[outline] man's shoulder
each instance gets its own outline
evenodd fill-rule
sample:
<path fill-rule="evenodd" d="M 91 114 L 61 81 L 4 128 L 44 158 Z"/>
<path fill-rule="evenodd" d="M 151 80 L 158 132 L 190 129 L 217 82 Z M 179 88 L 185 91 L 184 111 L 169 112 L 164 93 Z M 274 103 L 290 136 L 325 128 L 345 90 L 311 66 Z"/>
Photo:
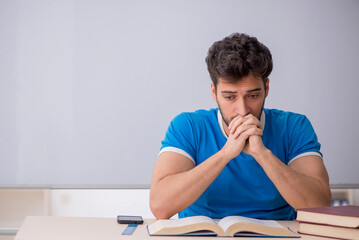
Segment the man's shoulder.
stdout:
<path fill-rule="evenodd" d="M 270 120 L 275 122 L 290 121 L 301 120 L 306 119 L 306 116 L 302 114 L 293 112 L 276 109 L 264 109 L 266 119 L 270 119 Z"/>
<path fill-rule="evenodd" d="M 202 109 L 200 109 L 193 112 L 183 112 L 177 115 L 174 119 L 175 121 L 180 122 L 186 121 L 195 122 L 207 122 L 216 121 L 217 119 L 217 113 L 218 109 L 217 108 L 213 108 L 208 110 Z"/>
<path fill-rule="evenodd" d="M 167 132 L 167 136 L 173 135 L 177 138 L 183 137 L 187 139 L 193 139 L 190 141 L 195 142 L 203 136 L 208 136 L 208 133 L 212 131 L 220 131 L 218 126 L 217 115 L 217 109 L 205 110 L 201 109 L 193 112 L 183 112 L 177 115 L 171 122 L 168 128 Z"/>
<path fill-rule="evenodd" d="M 267 124 L 273 128 L 274 129 L 285 129 L 285 130 L 290 132 L 291 133 L 296 132 L 300 132 L 305 130 L 312 129 L 312 126 L 310 120 L 303 114 L 275 109 L 264 109 L 265 112 L 266 124 L 267 127 Z"/>

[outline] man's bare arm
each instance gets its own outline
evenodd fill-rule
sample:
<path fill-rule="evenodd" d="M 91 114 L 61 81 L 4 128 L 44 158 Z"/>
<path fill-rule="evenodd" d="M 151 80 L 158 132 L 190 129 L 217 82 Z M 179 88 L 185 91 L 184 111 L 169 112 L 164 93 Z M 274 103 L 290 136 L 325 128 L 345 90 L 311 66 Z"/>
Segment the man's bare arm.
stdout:
<path fill-rule="evenodd" d="M 196 201 L 221 172 L 230 159 L 224 156 L 221 151 L 195 167 L 192 161 L 188 158 L 178 153 L 172 152 L 165 152 L 160 155 L 154 168 L 150 193 L 150 208 L 154 215 L 158 219 L 167 219 L 186 208 Z"/>
<path fill-rule="evenodd" d="M 295 209 L 309 207 L 329 206 L 331 203 L 331 194 L 329 186 L 329 178 L 322 159 L 318 156 L 306 156 L 295 160 L 288 166 L 283 163 L 268 150 L 261 154 L 254 157 L 262 167 L 268 176 L 286 201 Z"/>

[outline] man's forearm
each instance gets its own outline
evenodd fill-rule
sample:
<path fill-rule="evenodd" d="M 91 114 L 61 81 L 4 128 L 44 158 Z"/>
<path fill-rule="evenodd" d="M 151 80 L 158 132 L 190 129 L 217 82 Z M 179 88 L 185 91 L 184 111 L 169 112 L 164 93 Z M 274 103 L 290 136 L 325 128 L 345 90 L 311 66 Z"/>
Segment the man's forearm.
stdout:
<path fill-rule="evenodd" d="M 331 195 L 328 183 L 312 177 L 301 174 L 292 169 L 280 161 L 269 149 L 254 157 L 261 166 L 286 201 L 295 209 L 307 207 L 325 206 L 330 205 Z"/>
<path fill-rule="evenodd" d="M 212 156 L 199 165 L 190 170 L 167 176 L 152 185 L 150 195 L 150 202 L 151 208 L 156 218 L 161 219 L 167 219 L 186 208 L 196 201 L 201 195 L 216 178 L 230 160 L 221 150 L 218 153 Z"/>

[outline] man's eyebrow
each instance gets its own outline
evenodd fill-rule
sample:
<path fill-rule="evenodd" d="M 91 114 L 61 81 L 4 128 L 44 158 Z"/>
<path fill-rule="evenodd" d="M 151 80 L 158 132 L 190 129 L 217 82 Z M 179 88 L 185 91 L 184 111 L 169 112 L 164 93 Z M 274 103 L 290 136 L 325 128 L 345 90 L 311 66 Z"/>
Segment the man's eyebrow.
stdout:
<path fill-rule="evenodd" d="M 249 93 L 262 90 L 261 88 L 254 88 L 256 89 L 251 89 L 246 92 Z"/>
<path fill-rule="evenodd" d="M 237 91 L 233 91 L 225 90 L 220 92 L 225 93 L 231 93 L 232 94 L 237 93 Z"/>
<path fill-rule="evenodd" d="M 252 89 L 245 91 L 248 93 L 255 92 L 256 91 L 260 91 L 263 89 L 261 88 L 254 88 L 256 89 Z M 239 93 L 236 91 L 224 90 L 220 92 L 223 93 L 227 93 L 232 94 Z"/>

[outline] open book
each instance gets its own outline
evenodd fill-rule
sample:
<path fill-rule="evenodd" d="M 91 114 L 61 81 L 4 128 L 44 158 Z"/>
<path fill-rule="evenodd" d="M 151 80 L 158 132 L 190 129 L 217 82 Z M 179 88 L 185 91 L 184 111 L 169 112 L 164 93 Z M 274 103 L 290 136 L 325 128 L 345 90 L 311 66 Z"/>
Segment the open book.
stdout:
<path fill-rule="evenodd" d="M 232 216 L 226 217 L 218 221 L 205 216 L 195 216 L 191 217 L 173 220 L 159 220 L 152 224 L 147 226 L 150 235 L 206 235 L 229 236 L 257 236 L 269 237 L 267 236 L 276 237 L 301 237 L 273 220 L 260 220 L 238 216 Z"/>

